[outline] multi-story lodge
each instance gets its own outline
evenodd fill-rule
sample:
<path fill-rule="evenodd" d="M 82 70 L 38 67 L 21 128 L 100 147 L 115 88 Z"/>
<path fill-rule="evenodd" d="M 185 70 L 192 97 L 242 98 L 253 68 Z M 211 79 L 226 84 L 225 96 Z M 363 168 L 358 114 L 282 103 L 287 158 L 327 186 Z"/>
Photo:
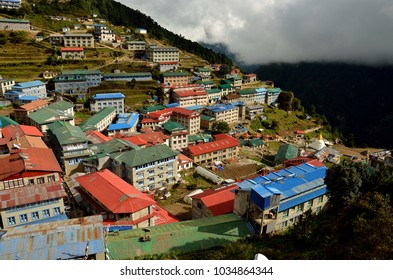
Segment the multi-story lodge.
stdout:
<path fill-rule="evenodd" d="M 115 32 L 106 26 L 102 24 L 95 24 L 94 27 L 94 37 L 97 42 L 114 42 L 116 38 Z"/>
<path fill-rule="evenodd" d="M 48 102 L 47 101 L 42 99 L 39 99 L 18 107 L 14 109 L 14 113 L 15 121 L 19 123 L 26 124 L 29 122 L 28 119 L 28 115 L 34 112 L 47 106 L 48 106 Z"/>
<path fill-rule="evenodd" d="M 81 47 L 69 47 L 67 48 L 65 47 L 60 49 L 62 59 L 67 60 L 75 60 L 82 59 L 85 57 L 84 54 L 84 49 Z"/>
<path fill-rule="evenodd" d="M 7 99 L 11 100 L 14 102 L 16 102 L 23 97 L 33 97 L 37 99 L 45 99 L 47 96 L 46 82 L 45 84 L 44 82 L 37 80 L 34 81 L 18 83 L 12 86 L 12 90 L 4 93 L 4 97 Z"/>
<path fill-rule="evenodd" d="M 178 153 L 173 150 L 163 143 L 162 145 L 157 145 L 146 148 L 132 149 L 134 150 L 117 153 L 111 155 L 112 161 L 112 171 L 120 177 L 140 190 L 142 190 L 159 188 L 168 184 L 172 184 L 176 182 L 177 175 Z"/>
<path fill-rule="evenodd" d="M 105 108 L 109 107 L 113 107 L 116 109 L 116 113 L 118 114 L 120 113 L 124 113 L 124 102 L 125 96 L 121 93 L 101 93 L 99 94 L 95 94 L 92 99 L 92 101 L 90 105 L 90 110 L 93 112 L 97 112 Z"/>
<path fill-rule="evenodd" d="M 198 144 L 194 146 L 190 146 L 183 150 L 184 154 L 193 160 L 195 164 L 210 164 L 216 161 L 230 161 L 234 159 L 238 156 L 239 150 L 239 144 L 238 140 L 226 134 L 219 134 L 214 136 L 215 140 L 207 143 Z"/>
<path fill-rule="evenodd" d="M 173 102 L 178 103 L 180 108 L 181 107 L 186 107 L 198 105 L 205 106 L 207 106 L 209 102 L 208 95 L 206 91 L 204 90 L 186 90 L 182 91 L 178 90 L 179 91 L 173 91 L 171 95 Z"/>
<path fill-rule="evenodd" d="M 1 18 L 0 21 L 0 31 L 4 30 L 5 31 L 30 31 L 31 27 L 30 26 L 30 21 L 28 20 L 11 19 Z"/>
<path fill-rule="evenodd" d="M 81 123 L 79 126 L 84 132 L 90 130 L 96 130 L 101 132 L 105 130 L 112 122 L 115 119 L 116 115 L 116 109 L 113 107 L 108 107 L 99 111 L 89 118 Z"/>
<path fill-rule="evenodd" d="M 126 42 L 127 48 L 128 50 L 135 51 L 145 51 L 146 47 L 146 42 L 144 41 L 128 41 Z"/>
<path fill-rule="evenodd" d="M 58 160 L 66 175 L 70 175 L 75 172 L 82 171 L 84 170 L 82 161 L 91 155 L 88 145 L 88 139 L 82 131 L 80 127 L 71 125 L 69 123 L 57 122 L 51 125 L 48 132 L 50 141 L 51 141 L 53 149 Z"/>
<path fill-rule="evenodd" d="M 64 47 L 75 47 L 94 48 L 95 46 L 94 39 L 94 35 L 85 33 L 79 34 L 74 33 L 64 34 Z"/>
<path fill-rule="evenodd" d="M 203 113 L 205 115 L 214 118 L 216 122 L 222 121 L 226 122 L 229 124 L 233 124 L 238 122 L 239 118 L 239 107 L 229 104 L 217 104 L 212 106 L 206 107 L 204 108 Z"/>
<path fill-rule="evenodd" d="M 188 132 L 186 127 L 182 126 L 180 123 L 174 122 L 168 121 L 170 122 L 166 122 L 163 126 L 164 130 L 164 133 L 169 136 L 170 136 L 169 143 L 169 145 L 172 149 L 177 150 L 182 150 L 182 149 L 187 147 L 188 145 L 188 138 L 189 132 Z"/>
<path fill-rule="evenodd" d="M 10 91 L 15 84 L 15 80 L 13 79 L 2 79 L 1 75 L 0 77 L 0 94 L 4 94 L 6 91 Z"/>
<path fill-rule="evenodd" d="M 163 73 L 163 83 L 169 85 L 184 85 L 189 83 L 191 79 L 191 75 L 189 72 L 181 70 L 182 71 L 168 71 Z"/>
<path fill-rule="evenodd" d="M 74 109 L 73 111 L 74 106 L 73 104 L 65 101 L 58 101 L 36 111 L 31 113 L 27 116 L 28 120 L 28 124 L 37 127 L 41 132 L 45 134 L 48 129 L 48 125 L 57 121 L 67 122 L 72 125 L 76 124 L 75 123 L 74 118 Z"/>
<path fill-rule="evenodd" d="M 174 47 L 161 47 L 154 45 L 147 45 L 146 48 L 146 55 L 148 59 L 154 62 L 178 62 L 179 60 L 179 49 Z"/>
<path fill-rule="evenodd" d="M 303 164 L 267 174 L 268 175 L 245 180 L 236 184 L 240 187 L 235 193 L 235 200 L 234 213 L 240 216 L 248 218 L 251 223 L 259 230 L 260 234 L 266 234 L 271 232 L 284 230 L 301 220 L 305 212 L 319 213 L 324 207 L 328 200 L 326 184 L 324 182 L 327 168 L 324 166 L 315 166 L 304 162 Z"/>
<path fill-rule="evenodd" d="M 5 9 L 18 9 L 22 6 L 21 5 L 22 0 L 0 0 L 0 8 Z"/>
<path fill-rule="evenodd" d="M 199 133 L 200 129 L 200 113 L 190 110 L 184 108 L 174 107 L 173 108 L 169 108 L 157 111 L 152 112 L 145 115 L 144 116 L 141 122 L 143 126 L 149 126 L 149 124 L 153 124 L 154 126 L 158 125 L 162 125 L 168 121 L 172 121 L 177 122 L 186 127 L 189 133 L 190 134 L 194 134 Z"/>

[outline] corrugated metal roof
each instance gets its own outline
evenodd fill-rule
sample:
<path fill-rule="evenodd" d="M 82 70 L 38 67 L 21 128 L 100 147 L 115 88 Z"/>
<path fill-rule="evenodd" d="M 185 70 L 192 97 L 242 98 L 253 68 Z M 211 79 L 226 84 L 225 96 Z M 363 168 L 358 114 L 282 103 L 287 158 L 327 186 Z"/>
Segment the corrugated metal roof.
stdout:
<path fill-rule="evenodd" d="M 279 207 L 279 212 L 286 210 L 295 206 L 303 203 L 310 200 L 325 194 L 327 193 L 327 188 L 325 187 L 323 187 L 314 191 L 292 199 L 290 199 L 281 203 Z"/>
<path fill-rule="evenodd" d="M 41 81 L 37 80 L 34 81 L 18 83 L 13 86 L 13 89 L 20 89 L 34 87 L 45 85 L 45 83 Z"/>
<path fill-rule="evenodd" d="M 88 250 L 88 254 L 92 254 L 103 253 L 105 250 L 103 229 L 101 216 L 91 216 L 82 218 L 32 225 L 21 226 L 10 229 L 0 238 L 0 259 L 5 260 L 45 260 L 72 259 L 84 257 L 87 243 L 89 242 Z"/>
<path fill-rule="evenodd" d="M 128 129 L 132 128 L 137 125 L 139 118 L 139 114 L 137 113 L 122 113 L 118 115 L 118 118 L 115 124 L 110 124 L 108 128 L 106 129 L 109 131 L 115 130 Z"/>
<path fill-rule="evenodd" d="M 94 100 L 107 99 L 119 99 L 117 98 L 121 99 L 126 97 L 121 93 L 120 92 L 118 93 L 105 93 L 95 94 L 93 97 Z"/>

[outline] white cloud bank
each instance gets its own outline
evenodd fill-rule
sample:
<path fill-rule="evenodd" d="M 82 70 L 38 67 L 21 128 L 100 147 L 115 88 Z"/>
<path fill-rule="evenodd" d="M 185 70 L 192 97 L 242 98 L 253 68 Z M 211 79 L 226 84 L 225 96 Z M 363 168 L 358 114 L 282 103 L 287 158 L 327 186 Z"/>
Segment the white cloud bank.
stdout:
<path fill-rule="evenodd" d="M 116 0 L 151 17 L 161 26 L 175 33 L 197 42 L 216 43 L 223 43 L 236 55 L 238 60 L 245 64 L 254 64 L 274 62 L 323 61 L 344 61 L 364 63 L 380 63 L 393 62 L 393 0 L 253 0 L 151 0 Z"/>

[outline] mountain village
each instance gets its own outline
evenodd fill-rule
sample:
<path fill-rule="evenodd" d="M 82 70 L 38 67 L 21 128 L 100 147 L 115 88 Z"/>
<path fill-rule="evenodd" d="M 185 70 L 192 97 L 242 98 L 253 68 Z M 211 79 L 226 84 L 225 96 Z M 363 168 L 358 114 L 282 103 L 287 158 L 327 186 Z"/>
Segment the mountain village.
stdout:
<path fill-rule="evenodd" d="M 79 24 L 40 36 L 30 21 L 0 17 L 0 31 L 26 31 L 34 37 L 32 41 L 49 43 L 63 61 L 73 61 L 81 67 L 37 73 L 37 79 L 25 80 L 3 74 L 0 78 L 1 108 L 13 108 L 5 115 L 0 111 L 0 260 L 131 259 L 174 252 L 190 252 L 230 243 L 248 236 L 278 234 L 300 221 L 307 211 L 318 215 L 329 201 L 324 178 L 329 165 L 338 164 L 344 155 L 358 161 L 362 158 L 340 153 L 333 140 L 324 139 L 318 124 L 301 127 L 286 134 L 268 133 L 263 128 L 253 131 L 249 126 L 254 119 L 266 120 L 265 112 L 279 110 L 279 96 L 283 91 L 271 81 L 259 80 L 254 73 L 242 73 L 236 66 L 217 78 L 223 65 L 205 63 L 184 67 L 187 56 L 175 46 L 168 46 L 149 39 L 148 30 L 139 27 L 124 34 L 117 34 L 106 21 L 93 16 L 79 19 Z M 83 66 L 86 51 L 95 48 L 107 48 L 131 55 L 141 64 L 148 66 L 153 71 L 139 72 L 125 71 L 119 66 L 111 73 Z M 133 97 L 124 92 L 114 90 L 120 82 L 132 88 L 145 81 L 155 84 L 157 89 L 140 107 L 133 107 Z M 382 165 L 393 167 L 393 159 L 389 152 L 381 151 L 362 156 L 376 170 Z M 17 8 L 21 1 L 0 1 L 0 7 Z M 227 123 L 229 130 L 216 132 L 218 124 Z M 67 21 L 62 16 L 52 15 L 51 20 Z M 159 72 L 159 80 L 152 72 Z M 79 119 L 82 111 L 87 116 Z"/>

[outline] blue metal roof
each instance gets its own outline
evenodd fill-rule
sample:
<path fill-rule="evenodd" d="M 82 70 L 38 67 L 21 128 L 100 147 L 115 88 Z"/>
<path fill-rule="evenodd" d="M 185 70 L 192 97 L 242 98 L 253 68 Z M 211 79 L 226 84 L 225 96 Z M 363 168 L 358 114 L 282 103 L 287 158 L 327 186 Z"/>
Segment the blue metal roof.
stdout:
<path fill-rule="evenodd" d="M 18 89 L 20 89 L 34 87 L 45 85 L 46 84 L 41 81 L 37 80 L 34 81 L 18 83 L 13 86 L 13 88 Z"/>
<path fill-rule="evenodd" d="M 178 107 L 179 105 L 179 103 L 171 103 L 169 104 L 168 104 L 164 107 L 169 108 Z"/>
<path fill-rule="evenodd" d="M 110 124 L 108 128 L 107 129 L 108 131 L 125 129 L 129 129 L 137 125 L 139 118 L 139 114 L 137 113 L 122 113 L 118 115 L 118 118 L 115 124 Z"/>
<path fill-rule="evenodd" d="M 303 203 L 327 193 L 327 189 L 326 186 L 312 192 L 305 194 L 301 196 L 290 199 L 281 203 L 279 207 L 279 212 L 284 211 L 295 206 Z"/>
<path fill-rule="evenodd" d="M 300 196 L 295 201 L 300 201 L 300 203 L 310 200 L 308 193 L 313 191 L 315 189 L 322 187 L 326 189 L 324 181 L 327 169 L 325 166 L 321 167 L 315 167 L 309 164 L 305 163 L 298 166 L 280 170 L 276 172 L 272 172 L 265 176 L 259 176 L 251 180 L 249 179 L 243 181 L 237 184 L 240 189 L 246 190 L 251 189 L 251 200 L 263 209 L 266 207 L 267 200 L 264 199 L 269 195 L 280 193 L 281 195 L 280 200 L 284 202 L 292 197 Z M 301 194 L 306 193 L 305 196 Z"/>
<path fill-rule="evenodd" d="M 185 107 L 185 109 L 194 111 L 197 110 L 205 108 L 203 107 L 205 106 L 197 105 L 193 105 L 195 106 L 191 106 Z"/>
<path fill-rule="evenodd" d="M 39 97 L 35 96 L 21 96 L 17 99 L 19 100 L 26 101 L 33 101 L 39 99 Z"/>
<path fill-rule="evenodd" d="M 216 113 L 230 110 L 235 108 L 236 106 L 229 104 L 218 104 L 211 106 L 205 108 L 208 110 L 210 110 Z"/>
<path fill-rule="evenodd" d="M 101 94 L 95 94 L 93 98 L 94 100 L 107 99 L 116 99 L 125 98 L 125 96 L 121 93 L 103 93 Z"/>
<path fill-rule="evenodd" d="M 245 104 L 245 103 L 241 101 L 238 101 L 234 102 L 229 103 L 234 106 L 244 106 Z"/>
<path fill-rule="evenodd" d="M 45 260 L 72 259 L 84 257 L 87 244 L 89 242 L 88 250 L 88 254 L 95 254 L 105 252 L 104 240 L 104 236 L 101 216 L 90 216 L 85 218 L 71 219 L 63 221 L 42 223 L 38 225 L 27 225 L 8 229 L 6 233 L 1 236 L 0 245 L 0 260 Z"/>

